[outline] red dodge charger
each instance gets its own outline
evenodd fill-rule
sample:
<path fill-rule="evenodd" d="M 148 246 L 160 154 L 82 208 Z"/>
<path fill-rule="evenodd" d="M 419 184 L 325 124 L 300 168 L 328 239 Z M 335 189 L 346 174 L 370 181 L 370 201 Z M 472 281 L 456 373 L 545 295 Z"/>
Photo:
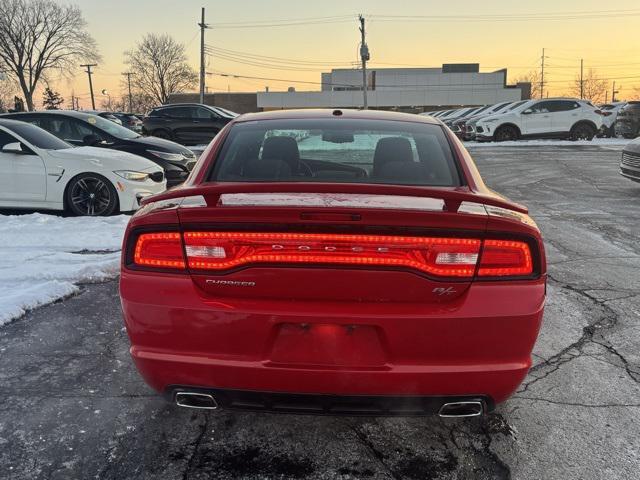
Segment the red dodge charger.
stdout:
<path fill-rule="evenodd" d="M 184 185 L 147 199 L 130 221 L 124 238 L 120 292 L 133 360 L 147 383 L 179 406 L 211 409 L 220 407 L 284 412 L 359 415 L 407 415 L 476 416 L 490 411 L 514 392 L 531 367 L 530 355 L 541 325 L 546 291 L 546 263 L 541 234 L 525 208 L 487 189 L 466 149 L 442 123 L 428 117 L 387 112 L 340 110 L 306 110 L 247 114 L 232 121 L 213 140 Z"/>

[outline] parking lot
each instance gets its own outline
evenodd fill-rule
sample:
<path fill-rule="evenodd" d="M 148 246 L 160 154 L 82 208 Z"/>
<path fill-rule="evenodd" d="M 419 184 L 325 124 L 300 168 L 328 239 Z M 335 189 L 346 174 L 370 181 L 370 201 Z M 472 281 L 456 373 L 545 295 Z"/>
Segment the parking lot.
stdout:
<path fill-rule="evenodd" d="M 548 302 L 543 329 L 534 352 L 534 367 L 518 393 L 489 417 L 468 420 L 431 418 L 357 418 L 190 411 L 166 403 L 142 383 L 129 358 L 127 337 L 122 324 L 116 281 L 83 286 L 79 295 L 32 312 L 0 329 L 0 464 L 0 479 L 103 479 L 352 478 L 433 479 L 634 479 L 640 467 L 640 186 L 617 175 L 621 148 L 591 145 L 538 145 L 513 147 L 489 146 L 471 149 L 485 181 L 496 190 L 527 205 L 545 235 L 549 267 Z"/>

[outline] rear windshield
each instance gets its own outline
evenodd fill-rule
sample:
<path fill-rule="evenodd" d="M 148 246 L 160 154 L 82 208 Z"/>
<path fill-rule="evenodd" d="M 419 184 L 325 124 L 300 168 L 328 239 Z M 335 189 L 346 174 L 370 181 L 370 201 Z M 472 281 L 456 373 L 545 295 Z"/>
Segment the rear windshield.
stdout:
<path fill-rule="evenodd" d="M 211 173 L 210 180 L 221 182 L 293 182 L 315 182 L 372 183 L 430 186 L 459 186 L 461 182 L 451 149 L 441 126 L 428 124 L 396 121 L 337 119 L 313 120 L 271 120 L 239 123 L 233 126 Z"/>

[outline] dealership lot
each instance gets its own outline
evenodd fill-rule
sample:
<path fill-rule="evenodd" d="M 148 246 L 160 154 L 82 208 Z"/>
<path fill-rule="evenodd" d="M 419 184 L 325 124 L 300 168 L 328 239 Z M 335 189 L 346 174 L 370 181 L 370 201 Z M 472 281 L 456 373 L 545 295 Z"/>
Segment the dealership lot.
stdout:
<path fill-rule="evenodd" d="M 0 478 L 96 478 L 113 479 L 140 478 L 190 479 L 215 478 L 465 478 L 634 479 L 640 466 L 640 256 L 640 186 L 617 175 L 621 146 L 537 144 L 523 146 L 485 146 L 471 149 L 486 182 L 496 190 L 527 205 L 545 235 L 549 266 L 549 297 L 544 326 L 534 352 L 535 365 L 521 390 L 494 414 L 482 420 L 445 420 L 437 418 L 344 418 L 220 412 L 202 413 L 180 409 L 164 402 L 146 387 L 131 365 L 121 317 L 116 281 L 82 286 L 80 295 L 32 312 L 0 329 L 0 354 L 4 367 L 0 373 Z"/>

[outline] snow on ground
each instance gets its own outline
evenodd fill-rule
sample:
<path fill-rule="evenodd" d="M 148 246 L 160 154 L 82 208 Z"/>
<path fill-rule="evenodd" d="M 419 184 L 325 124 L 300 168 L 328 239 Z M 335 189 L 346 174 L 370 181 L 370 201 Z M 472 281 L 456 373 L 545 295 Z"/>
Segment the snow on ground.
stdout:
<path fill-rule="evenodd" d="M 78 291 L 77 283 L 101 281 L 115 277 L 119 270 L 120 250 L 124 230 L 130 217 L 123 215 L 111 217 L 79 217 L 69 218 L 36 213 L 27 215 L 0 215 L 0 326 L 23 315 L 27 310 L 55 301 Z"/>
<path fill-rule="evenodd" d="M 468 148 L 497 147 L 521 147 L 544 146 L 565 146 L 569 147 L 576 146 L 589 146 L 614 147 L 619 150 L 633 140 L 620 138 L 595 138 L 592 140 L 583 140 L 575 141 L 556 139 L 546 139 L 524 140 L 497 142 L 464 142 L 464 145 Z"/>

